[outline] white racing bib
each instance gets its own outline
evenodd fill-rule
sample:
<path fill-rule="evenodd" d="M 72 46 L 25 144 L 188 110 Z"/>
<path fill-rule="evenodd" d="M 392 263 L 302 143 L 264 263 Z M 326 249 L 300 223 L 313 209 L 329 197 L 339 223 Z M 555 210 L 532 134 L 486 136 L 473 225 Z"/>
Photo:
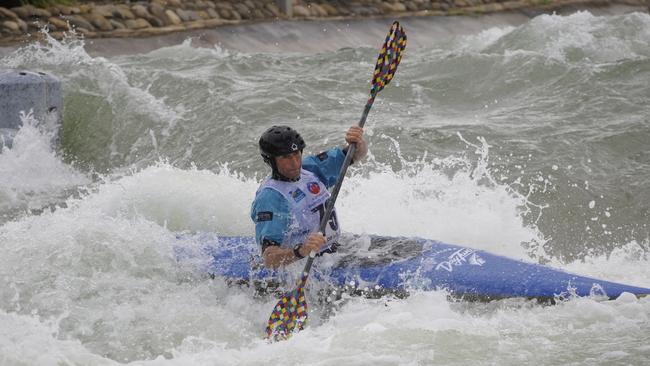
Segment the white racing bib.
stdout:
<path fill-rule="evenodd" d="M 282 181 L 269 178 L 260 186 L 259 190 L 270 188 L 280 193 L 287 200 L 289 207 L 291 216 L 290 225 L 285 231 L 282 244 L 293 246 L 304 243 L 310 234 L 319 230 L 320 223 L 321 219 L 324 214 L 326 202 L 331 196 L 325 185 L 312 173 L 302 168 L 300 179 L 295 182 Z M 330 248 L 332 244 L 336 243 L 340 235 L 340 230 L 337 219 L 335 210 L 333 210 L 327 225 L 325 234 L 326 238 L 326 245 L 322 248 L 321 252 Z"/>

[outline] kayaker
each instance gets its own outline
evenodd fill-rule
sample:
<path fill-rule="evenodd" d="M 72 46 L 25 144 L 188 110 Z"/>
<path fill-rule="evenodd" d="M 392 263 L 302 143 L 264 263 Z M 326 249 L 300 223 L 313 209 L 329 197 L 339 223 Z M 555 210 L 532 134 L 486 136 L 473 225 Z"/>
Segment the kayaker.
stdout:
<path fill-rule="evenodd" d="M 271 176 L 263 181 L 257 191 L 251 209 L 251 219 L 255 222 L 256 240 L 261 246 L 264 265 L 270 268 L 277 268 L 308 256 L 311 251 L 321 254 L 335 251 L 340 231 L 334 209 L 328 223 L 325 235 L 318 232 L 321 216 L 325 210 L 326 201 L 330 196 L 328 189 L 335 185 L 349 145 L 353 143 L 358 144 L 352 162 L 363 160 L 367 153 L 367 146 L 363 136 L 363 129 L 357 126 L 350 127 L 345 136 L 346 146 L 332 148 L 317 155 L 311 155 L 303 158 L 303 150 L 306 145 L 304 140 L 296 130 L 287 126 L 272 126 L 260 136 L 259 145 L 261 156 L 272 169 Z"/>

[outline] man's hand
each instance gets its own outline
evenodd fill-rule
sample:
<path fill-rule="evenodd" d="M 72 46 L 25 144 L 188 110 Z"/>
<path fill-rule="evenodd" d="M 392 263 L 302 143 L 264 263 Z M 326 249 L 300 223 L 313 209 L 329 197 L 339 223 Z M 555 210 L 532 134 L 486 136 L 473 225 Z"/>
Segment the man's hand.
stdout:
<path fill-rule="evenodd" d="M 294 255 L 294 248 L 289 248 L 277 246 L 269 246 L 264 251 L 262 255 L 265 267 L 276 269 L 283 265 L 286 265 L 294 262 L 299 259 Z M 318 232 L 309 235 L 305 242 L 302 244 L 298 250 L 302 257 L 306 257 L 313 251 L 318 253 L 325 244 L 326 240 L 324 235 Z"/>
<path fill-rule="evenodd" d="M 356 143 L 356 149 L 355 154 L 353 157 L 353 161 L 359 161 L 366 157 L 367 151 L 367 146 L 365 141 L 363 138 L 363 128 L 356 126 L 352 126 L 347 132 L 345 136 L 345 141 L 349 144 Z"/>
<path fill-rule="evenodd" d="M 300 254 L 304 257 L 307 257 L 312 251 L 318 253 L 323 245 L 326 243 L 326 239 L 324 235 L 318 231 L 314 233 L 310 234 L 306 241 L 302 245 L 299 250 Z"/>
<path fill-rule="evenodd" d="M 363 128 L 362 128 L 358 126 L 353 126 L 349 128 L 349 129 L 346 133 L 345 137 L 345 141 L 349 144 L 362 142 L 363 140 Z"/>

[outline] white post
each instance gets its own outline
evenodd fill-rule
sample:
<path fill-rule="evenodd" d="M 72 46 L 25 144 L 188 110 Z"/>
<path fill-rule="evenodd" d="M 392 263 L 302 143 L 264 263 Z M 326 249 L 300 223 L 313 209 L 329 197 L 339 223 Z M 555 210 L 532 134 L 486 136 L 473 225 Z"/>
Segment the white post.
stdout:
<path fill-rule="evenodd" d="M 0 69 L 0 150 L 2 146 L 11 147 L 13 138 L 22 124 L 20 117 L 20 112 L 28 113 L 33 110 L 33 117 L 39 121 L 39 126 L 53 133 L 53 142 L 56 142 L 61 120 L 61 116 L 63 104 L 60 81 L 53 76 L 40 72 L 33 72 L 21 70 L 5 69 Z"/>
<path fill-rule="evenodd" d="M 291 0 L 277 0 L 278 7 L 289 17 L 292 17 L 293 13 L 293 1 Z"/>

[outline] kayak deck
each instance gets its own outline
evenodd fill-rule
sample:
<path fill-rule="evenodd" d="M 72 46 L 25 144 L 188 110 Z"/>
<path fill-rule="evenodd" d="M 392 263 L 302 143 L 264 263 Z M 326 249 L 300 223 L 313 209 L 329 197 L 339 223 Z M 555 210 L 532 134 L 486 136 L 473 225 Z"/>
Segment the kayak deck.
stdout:
<path fill-rule="evenodd" d="M 622 284 L 569 273 L 559 269 L 509 258 L 474 249 L 421 238 L 345 235 L 342 239 L 339 251 L 326 258 L 328 267 L 320 266 L 311 277 L 340 289 L 348 287 L 349 291 L 404 294 L 413 289 L 428 291 L 444 289 L 454 296 L 471 300 L 488 300 L 517 297 L 551 300 L 579 296 L 589 296 L 613 299 L 625 291 L 639 296 L 650 294 L 650 289 Z M 200 256 L 204 257 L 202 270 L 214 276 L 224 277 L 234 283 L 251 283 L 257 287 L 272 289 L 274 283 L 280 283 L 286 280 L 281 271 L 272 271 L 262 267 L 258 247 L 253 237 L 223 236 L 207 233 L 201 233 L 188 237 L 183 235 L 183 241 L 189 240 L 195 246 L 192 251 L 182 245 L 176 246 L 176 255 L 179 260 Z"/>

